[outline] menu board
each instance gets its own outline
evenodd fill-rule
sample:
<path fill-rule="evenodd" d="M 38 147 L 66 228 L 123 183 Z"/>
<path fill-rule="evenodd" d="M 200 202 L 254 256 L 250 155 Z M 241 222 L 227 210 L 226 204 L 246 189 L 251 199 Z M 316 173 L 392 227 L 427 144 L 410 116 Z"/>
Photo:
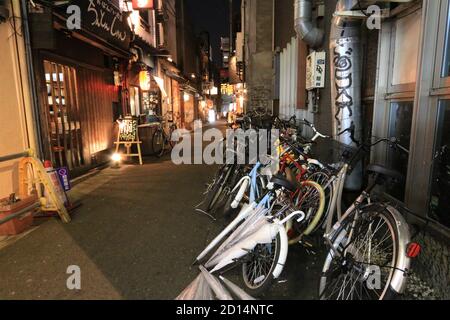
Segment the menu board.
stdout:
<path fill-rule="evenodd" d="M 136 118 L 126 117 L 126 118 L 120 121 L 119 122 L 119 142 L 132 142 L 137 141 L 138 120 Z"/>

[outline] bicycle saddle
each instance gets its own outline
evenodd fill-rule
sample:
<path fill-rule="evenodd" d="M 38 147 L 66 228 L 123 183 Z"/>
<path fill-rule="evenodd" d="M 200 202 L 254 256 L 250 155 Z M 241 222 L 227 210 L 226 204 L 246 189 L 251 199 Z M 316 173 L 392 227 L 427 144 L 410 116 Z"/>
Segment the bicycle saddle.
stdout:
<path fill-rule="evenodd" d="M 382 165 L 374 164 L 367 166 L 367 170 L 369 173 L 373 173 L 378 174 L 382 176 L 394 179 L 399 181 L 403 181 L 404 179 L 404 175 L 399 172 L 388 168 Z"/>
<path fill-rule="evenodd" d="M 274 186 L 279 188 L 282 187 L 286 189 L 291 192 L 295 192 L 297 189 L 297 187 L 283 176 L 281 175 L 276 175 L 272 177 L 271 182 Z"/>

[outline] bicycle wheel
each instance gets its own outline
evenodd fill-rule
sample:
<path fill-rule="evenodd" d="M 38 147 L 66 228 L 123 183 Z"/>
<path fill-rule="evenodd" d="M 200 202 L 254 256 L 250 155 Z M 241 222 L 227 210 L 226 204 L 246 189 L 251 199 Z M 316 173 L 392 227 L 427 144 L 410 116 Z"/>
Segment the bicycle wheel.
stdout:
<path fill-rule="evenodd" d="M 178 129 L 176 125 L 172 125 L 170 128 L 170 132 L 169 141 L 168 140 L 171 149 L 173 149 L 177 143 L 178 142 L 172 141 L 174 132 Z"/>
<path fill-rule="evenodd" d="M 308 180 L 313 181 L 317 183 L 321 186 L 324 191 L 325 195 L 325 201 L 324 212 L 321 219 L 314 230 L 311 232 L 313 233 L 318 230 L 321 226 L 323 226 L 327 218 L 330 208 L 332 196 L 332 184 L 329 184 L 330 178 L 329 174 L 325 171 L 318 171 L 308 176 Z"/>
<path fill-rule="evenodd" d="M 226 182 L 231 174 L 232 170 L 232 166 L 230 165 L 224 165 L 220 170 L 214 182 L 214 186 L 212 188 L 208 193 L 207 197 L 205 201 L 206 206 L 206 210 L 207 212 L 211 212 L 214 207 L 219 199 L 222 192 L 226 183 Z"/>
<path fill-rule="evenodd" d="M 399 247 L 399 231 L 393 214 L 383 206 L 374 204 L 350 215 L 342 222 L 331 240 L 335 249 L 330 249 L 325 261 L 319 288 L 319 298 L 326 300 L 382 300 L 391 299 L 396 296 L 396 292 L 390 288 L 394 273 L 402 266 L 397 265 L 400 252 Z M 406 281 L 406 274 L 402 280 Z"/>
<path fill-rule="evenodd" d="M 258 296 L 265 292 L 272 284 L 274 279 L 273 274 L 280 258 L 281 246 L 281 238 L 279 233 L 276 237 L 270 244 L 258 244 L 253 251 L 249 253 L 247 261 L 242 264 L 242 271 L 244 283 L 249 290 L 250 295 Z"/>
<path fill-rule="evenodd" d="M 239 167 L 233 166 L 232 171 L 230 175 L 227 179 L 224 184 L 224 186 L 213 208 L 216 213 L 218 209 L 223 215 L 226 211 L 225 209 L 227 205 L 227 202 L 233 189 L 239 180 L 242 178 L 243 174 L 243 170 Z"/>
<path fill-rule="evenodd" d="M 305 213 L 305 218 L 302 222 L 290 221 L 287 226 L 289 238 L 289 244 L 295 244 L 299 242 L 303 236 L 308 236 L 318 227 L 323 216 L 325 205 L 325 193 L 321 186 L 315 182 L 311 181 L 303 181 L 299 190 L 299 194 L 297 195 L 294 203 L 297 208 Z"/>
<path fill-rule="evenodd" d="M 158 129 L 154 134 L 153 136 L 152 145 L 153 151 L 156 156 L 160 157 L 164 154 L 165 146 L 165 139 L 164 134 L 162 130 Z"/>

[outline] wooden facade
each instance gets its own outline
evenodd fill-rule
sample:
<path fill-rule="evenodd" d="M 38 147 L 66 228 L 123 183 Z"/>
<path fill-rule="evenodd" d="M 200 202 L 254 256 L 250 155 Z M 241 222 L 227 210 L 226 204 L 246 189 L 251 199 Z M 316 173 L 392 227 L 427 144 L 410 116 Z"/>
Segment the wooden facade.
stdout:
<path fill-rule="evenodd" d="M 44 12 L 46 17 L 51 17 L 49 24 L 36 13 L 38 19 L 31 19 L 32 28 L 46 31 L 33 34 L 32 40 L 35 74 L 39 94 L 40 116 L 44 149 L 43 158 L 52 161 L 54 167 L 69 167 L 72 177 L 82 174 L 93 167 L 104 162 L 110 155 L 113 144 L 114 124 L 118 114 L 125 114 L 128 106 L 125 102 L 128 90 L 121 91 L 122 87 L 126 88 L 126 82 L 115 83 L 114 72 L 126 70 L 128 62 L 130 40 L 128 36 L 121 44 L 117 38 L 109 40 L 104 32 L 86 28 L 68 35 L 64 28 L 65 23 L 64 18 L 59 12 L 53 12 L 49 15 L 48 10 Z M 131 32 L 125 22 L 123 26 L 115 24 L 115 28 L 121 28 L 127 32 Z M 33 21 L 37 21 L 37 25 L 33 26 Z"/>

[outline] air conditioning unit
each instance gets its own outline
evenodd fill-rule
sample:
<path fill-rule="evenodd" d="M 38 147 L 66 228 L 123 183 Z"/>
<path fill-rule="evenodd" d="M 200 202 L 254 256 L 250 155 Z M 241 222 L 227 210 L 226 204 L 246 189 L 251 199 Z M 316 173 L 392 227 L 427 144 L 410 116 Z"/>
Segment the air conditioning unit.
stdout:
<path fill-rule="evenodd" d="M 312 53 L 307 57 L 306 70 L 306 89 L 311 90 L 325 87 L 326 65 L 326 52 L 316 52 L 316 51 Z"/>

